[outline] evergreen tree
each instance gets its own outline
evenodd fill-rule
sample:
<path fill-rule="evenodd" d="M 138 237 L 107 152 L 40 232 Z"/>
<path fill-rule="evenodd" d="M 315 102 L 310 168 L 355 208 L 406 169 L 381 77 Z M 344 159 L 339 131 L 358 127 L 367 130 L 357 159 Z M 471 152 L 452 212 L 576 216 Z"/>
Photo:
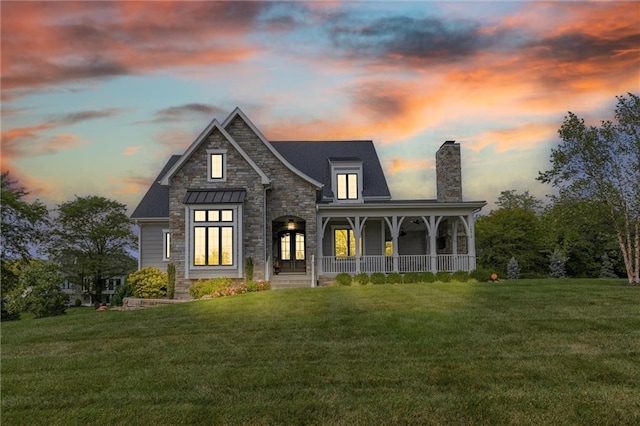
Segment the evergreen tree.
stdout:
<path fill-rule="evenodd" d="M 520 269 L 518 263 L 518 262 L 515 257 L 511 257 L 510 261 L 508 262 L 507 269 L 507 273 L 508 279 L 519 279 L 520 275 Z"/>
<path fill-rule="evenodd" d="M 600 278 L 617 278 L 617 276 L 614 271 L 613 265 L 607 253 L 604 253 L 601 258 L 601 265 Z"/>
<path fill-rule="evenodd" d="M 565 262 L 561 255 L 559 250 L 556 248 L 553 253 L 550 260 L 550 276 L 553 278 L 566 278 L 565 266 Z"/>

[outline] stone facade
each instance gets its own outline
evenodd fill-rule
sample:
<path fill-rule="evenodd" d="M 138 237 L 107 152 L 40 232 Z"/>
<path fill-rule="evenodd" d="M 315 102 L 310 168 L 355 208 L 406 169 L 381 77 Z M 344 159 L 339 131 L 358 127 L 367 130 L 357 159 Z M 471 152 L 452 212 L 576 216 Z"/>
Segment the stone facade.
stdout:
<path fill-rule="evenodd" d="M 461 156 L 460 155 L 460 144 L 453 141 L 446 141 L 439 149 L 436 154 L 437 201 L 442 202 L 462 202 Z"/>
<path fill-rule="evenodd" d="M 242 217 L 241 242 L 242 259 L 238 259 L 238 268 L 242 269 L 246 258 L 252 258 L 254 266 L 254 280 L 265 279 L 266 259 L 274 257 L 272 222 L 278 218 L 294 216 L 304 222 L 306 253 L 316 253 L 317 228 L 315 208 L 317 188 L 285 166 L 243 119 L 238 116 L 225 129 L 240 147 L 269 178 L 272 183 L 268 186 L 263 185 L 259 174 L 225 137 L 221 131 L 215 128 L 202 144 L 197 147 L 171 179 L 169 192 L 170 230 L 172 236 L 171 261 L 176 264 L 176 294 L 180 297 L 188 297 L 188 288 L 195 279 L 186 275 L 189 265 L 185 232 L 188 223 L 183 202 L 187 190 L 201 189 L 246 189 L 246 195 L 242 208 Z M 226 180 L 222 182 L 208 182 L 208 158 L 207 151 L 211 149 L 226 150 Z M 309 267 L 310 258 L 306 255 L 306 261 Z"/>

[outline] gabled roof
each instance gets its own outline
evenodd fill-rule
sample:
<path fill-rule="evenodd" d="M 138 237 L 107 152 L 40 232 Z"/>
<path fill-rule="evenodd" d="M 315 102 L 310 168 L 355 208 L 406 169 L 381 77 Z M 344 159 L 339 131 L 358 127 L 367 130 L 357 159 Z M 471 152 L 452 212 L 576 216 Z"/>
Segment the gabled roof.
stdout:
<path fill-rule="evenodd" d="M 267 185 L 271 182 L 267 176 L 229 134 L 219 122 L 215 119 L 213 119 L 194 141 L 190 146 L 174 165 L 161 177 L 160 182 L 162 185 L 169 186 L 170 180 L 175 174 L 185 163 L 202 143 L 204 143 L 213 130 L 219 130 L 225 138 L 242 156 L 261 177 L 262 183 L 263 185 Z"/>
<path fill-rule="evenodd" d="M 297 175 L 308 182 L 319 188 L 322 186 L 322 181 L 317 180 L 312 176 L 303 172 L 286 158 L 282 156 L 280 152 L 274 148 L 270 142 L 266 138 L 239 107 L 236 107 L 223 123 L 223 127 L 227 127 L 238 115 L 250 128 L 273 154 L 288 168 Z"/>
<path fill-rule="evenodd" d="M 363 161 L 363 197 L 370 198 L 390 199 L 391 195 L 373 142 L 369 140 L 354 140 L 352 141 L 271 141 L 272 146 L 285 158 L 298 169 L 307 175 L 324 184 L 323 193 L 323 198 L 333 198 L 331 180 L 331 171 L 329 161 Z"/>
<path fill-rule="evenodd" d="M 169 218 L 169 189 L 159 183 L 160 178 L 165 175 L 172 166 L 180 159 L 181 155 L 172 155 L 158 176 L 153 182 L 147 192 L 131 215 L 132 219 L 146 219 Z"/>

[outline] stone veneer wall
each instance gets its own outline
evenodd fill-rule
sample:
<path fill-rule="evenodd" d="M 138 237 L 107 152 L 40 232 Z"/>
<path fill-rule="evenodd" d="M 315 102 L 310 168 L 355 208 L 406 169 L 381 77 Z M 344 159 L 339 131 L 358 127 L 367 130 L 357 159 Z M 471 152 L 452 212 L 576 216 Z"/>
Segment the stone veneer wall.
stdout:
<path fill-rule="evenodd" d="M 316 195 L 317 188 L 293 172 L 280 161 L 241 118 L 238 116 L 224 128 L 238 143 L 241 147 L 267 175 L 272 181 L 271 189 L 267 191 L 266 207 L 267 215 L 266 225 L 267 257 L 274 258 L 272 241 L 273 235 L 272 223 L 274 219 L 284 216 L 295 216 L 305 221 L 306 265 L 307 272 L 311 270 L 311 256 L 317 254 L 317 234 Z M 254 256 L 254 270 L 256 274 L 264 275 L 264 261 L 263 257 Z"/>
<path fill-rule="evenodd" d="M 185 261 L 186 257 L 185 248 L 185 206 L 183 202 L 187 189 L 208 189 L 241 188 L 246 189 L 246 197 L 243 206 L 243 213 L 244 257 L 251 257 L 255 260 L 262 259 L 264 250 L 263 232 L 264 220 L 262 212 L 264 200 L 264 191 L 259 175 L 234 148 L 219 131 L 214 130 L 204 143 L 200 145 L 172 179 L 169 191 L 170 227 L 172 234 L 172 261 L 176 266 L 176 298 L 188 298 L 188 288 L 193 280 L 185 280 Z M 227 149 L 227 177 L 226 182 L 207 182 L 208 166 L 207 149 Z M 243 267 L 245 259 L 238 259 L 242 264 L 238 267 Z M 257 273 L 255 279 L 260 277 Z"/>
<path fill-rule="evenodd" d="M 439 149 L 436 154 L 437 201 L 441 202 L 462 202 L 461 159 L 460 152 L 460 144 L 453 141 L 446 141 Z"/>

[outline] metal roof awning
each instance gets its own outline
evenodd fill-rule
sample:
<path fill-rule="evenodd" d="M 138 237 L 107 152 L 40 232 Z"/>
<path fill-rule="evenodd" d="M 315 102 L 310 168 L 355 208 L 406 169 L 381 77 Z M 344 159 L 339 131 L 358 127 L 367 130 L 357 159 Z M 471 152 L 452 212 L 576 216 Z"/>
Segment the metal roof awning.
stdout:
<path fill-rule="evenodd" d="M 243 203 L 245 198 L 246 193 L 245 189 L 213 189 L 211 190 L 187 190 L 187 192 L 183 202 L 185 204 L 208 204 L 231 203 Z"/>

